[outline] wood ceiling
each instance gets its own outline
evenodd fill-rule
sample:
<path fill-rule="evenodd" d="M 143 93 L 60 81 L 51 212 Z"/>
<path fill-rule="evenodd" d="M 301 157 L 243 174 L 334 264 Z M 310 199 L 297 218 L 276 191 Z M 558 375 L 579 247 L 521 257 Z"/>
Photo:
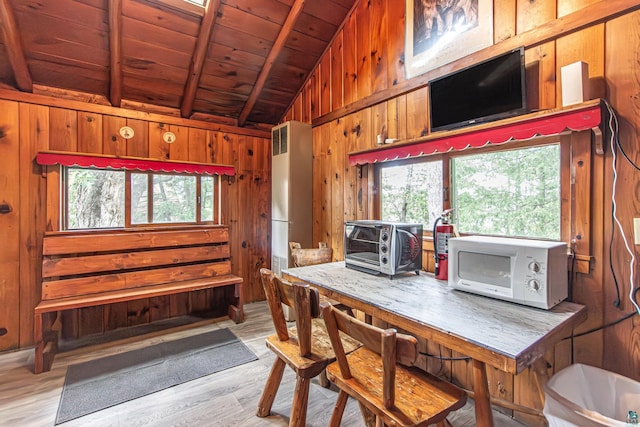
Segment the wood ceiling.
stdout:
<path fill-rule="evenodd" d="M 63 95 L 67 91 L 86 93 L 90 101 L 137 109 L 160 109 L 172 115 L 222 121 L 240 126 L 256 123 L 274 124 L 278 123 L 357 0 L 208 0 L 204 8 L 183 0 L 0 0 L 0 82 L 22 91 Z"/>

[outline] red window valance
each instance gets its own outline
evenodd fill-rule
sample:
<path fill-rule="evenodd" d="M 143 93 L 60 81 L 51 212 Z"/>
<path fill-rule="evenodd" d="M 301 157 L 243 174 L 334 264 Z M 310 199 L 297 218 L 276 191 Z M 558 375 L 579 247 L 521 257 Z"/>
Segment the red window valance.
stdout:
<path fill-rule="evenodd" d="M 172 161 L 170 160 L 164 161 L 131 157 L 121 157 L 102 155 L 96 155 L 84 153 L 73 153 L 48 151 L 39 153 L 36 158 L 36 162 L 41 165 L 51 165 L 58 164 L 64 166 L 70 166 L 118 169 L 159 172 L 217 175 L 235 176 L 235 168 L 229 165 L 209 164 L 190 162 Z"/>
<path fill-rule="evenodd" d="M 545 136 L 558 134 L 567 130 L 578 131 L 598 128 L 602 121 L 602 112 L 600 99 L 566 109 L 548 112 L 528 114 L 517 118 L 513 118 L 453 131 L 439 132 L 422 137 L 372 149 L 349 153 L 349 162 L 351 166 L 396 160 L 462 150 L 473 147 L 480 147 L 490 144 L 501 144 L 513 140 L 526 140 L 538 136 Z"/>

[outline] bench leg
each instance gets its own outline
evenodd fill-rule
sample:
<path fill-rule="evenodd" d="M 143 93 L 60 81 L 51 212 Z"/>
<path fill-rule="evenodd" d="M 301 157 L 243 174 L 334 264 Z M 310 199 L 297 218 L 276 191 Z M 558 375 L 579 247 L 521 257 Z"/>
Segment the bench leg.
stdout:
<path fill-rule="evenodd" d="M 43 317 L 51 313 L 38 313 L 34 314 L 34 339 L 36 343 L 35 351 L 34 370 L 35 375 L 50 370 L 54 359 L 61 330 L 61 312 L 56 312 L 54 321 L 49 325 L 49 321 L 45 322 Z"/>
<path fill-rule="evenodd" d="M 34 315 L 34 338 L 36 345 L 35 350 L 34 373 L 37 374 L 43 372 L 43 352 L 45 344 L 43 338 L 43 333 L 42 314 L 39 313 Z"/>
<path fill-rule="evenodd" d="M 229 318 L 235 322 L 236 324 L 244 322 L 244 317 L 242 291 L 242 283 L 234 285 L 233 304 L 230 304 L 228 308 L 228 314 Z"/>

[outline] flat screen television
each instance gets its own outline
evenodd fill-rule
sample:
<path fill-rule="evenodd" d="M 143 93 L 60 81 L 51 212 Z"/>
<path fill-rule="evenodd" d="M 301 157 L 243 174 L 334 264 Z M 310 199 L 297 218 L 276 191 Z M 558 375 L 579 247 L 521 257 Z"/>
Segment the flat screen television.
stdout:
<path fill-rule="evenodd" d="M 435 79 L 428 83 L 429 99 L 430 125 L 431 131 L 447 130 L 500 119 L 526 113 L 526 95 L 524 53 L 524 48 L 520 47 L 509 52 Z"/>

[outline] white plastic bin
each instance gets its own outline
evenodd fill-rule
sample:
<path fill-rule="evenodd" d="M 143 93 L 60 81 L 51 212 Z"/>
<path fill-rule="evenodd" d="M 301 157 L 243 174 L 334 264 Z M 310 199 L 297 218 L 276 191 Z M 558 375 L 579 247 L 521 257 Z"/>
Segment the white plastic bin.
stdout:
<path fill-rule="evenodd" d="M 550 427 L 570 426 L 587 427 L 614 426 L 627 427 L 626 419 L 630 410 L 640 413 L 640 383 L 618 374 L 594 367 L 581 364 L 574 364 L 556 373 L 544 386 L 545 396 L 545 403 L 543 412 L 548 421 Z"/>

